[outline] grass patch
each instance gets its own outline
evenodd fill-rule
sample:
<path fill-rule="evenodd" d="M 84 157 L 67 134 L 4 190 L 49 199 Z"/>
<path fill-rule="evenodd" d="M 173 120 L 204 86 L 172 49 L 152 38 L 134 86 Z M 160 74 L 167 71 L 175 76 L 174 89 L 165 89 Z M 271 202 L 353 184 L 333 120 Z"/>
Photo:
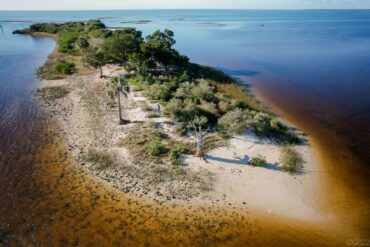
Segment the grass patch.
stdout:
<path fill-rule="evenodd" d="M 99 112 L 101 111 L 100 102 L 98 98 L 92 93 L 86 91 L 82 92 L 83 91 L 79 92 L 80 99 L 82 103 L 82 105 L 90 111 L 93 112 Z"/>
<path fill-rule="evenodd" d="M 195 149 L 195 143 L 174 141 L 167 135 L 148 126 L 137 124 L 131 128 L 130 134 L 119 142 L 118 146 L 124 146 L 129 149 L 130 153 L 133 157 L 135 161 L 139 162 L 154 163 L 171 163 L 176 165 L 181 164 L 180 157 L 183 154 L 189 154 L 194 153 Z"/>
<path fill-rule="evenodd" d="M 75 68 L 75 64 L 71 62 L 69 62 L 63 59 L 59 59 L 53 66 L 53 70 L 57 73 L 64 75 L 69 75 L 73 74 L 76 70 Z"/>
<path fill-rule="evenodd" d="M 41 88 L 37 90 L 37 93 L 42 99 L 47 100 L 54 100 L 65 97 L 69 92 L 69 88 L 68 90 L 67 86 L 54 86 L 52 87 L 47 87 Z"/>
<path fill-rule="evenodd" d="M 265 157 L 264 157 L 260 155 L 253 157 L 248 161 L 248 164 L 255 166 L 263 166 L 266 164 L 266 160 Z"/>
<path fill-rule="evenodd" d="M 218 133 L 213 133 L 208 135 L 207 135 L 205 139 L 204 152 L 206 153 L 216 148 L 226 146 L 227 144 L 227 140 L 224 139 L 223 135 L 221 135 Z"/>
<path fill-rule="evenodd" d="M 153 171 L 155 179 L 155 183 L 165 183 L 171 181 L 182 182 L 187 182 L 195 189 L 203 192 L 207 192 L 212 190 L 214 181 L 214 177 L 212 173 L 205 171 L 195 172 L 180 166 L 158 166 L 158 165 L 154 167 Z"/>
<path fill-rule="evenodd" d="M 75 64 L 64 59 L 63 56 L 59 55 L 58 54 L 57 58 L 49 58 L 45 64 L 38 69 L 37 73 L 39 77 L 43 79 L 54 80 L 66 78 L 66 76 L 73 74 L 76 72 L 76 68 Z"/>
<path fill-rule="evenodd" d="M 86 162 L 90 162 L 94 164 L 97 168 L 99 170 L 104 170 L 106 169 L 113 164 L 113 161 L 109 154 L 103 151 L 99 151 L 94 149 L 89 149 L 85 156 L 83 158 Z"/>
<path fill-rule="evenodd" d="M 138 101 L 139 106 L 141 110 L 146 111 L 153 111 L 153 108 L 149 106 L 149 105 L 146 101 L 142 100 L 140 101 Z"/>
<path fill-rule="evenodd" d="M 180 123 L 176 126 L 175 126 L 174 130 L 177 135 L 182 136 L 186 136 L 187 134 L 187 128 L 185 124 L 186 123 L 182 123 L 182 122 Z"/>
<path fill-rule="evenodd" d="M 300 171 L 302 162 L 303 162 L 302 158 L 298 152 L 291 146 L 285 146 L 281 148 L 280 159 L 281 164 L 282 162 L 282 170 L 291 173 L 297 173 Z"/>
<path fill-rule="evenodd" d="M 156 112 L 155 112 L 151 112 L 147 114 L 146 117 L 149 118 L 158 118 L 162 116 L 158 113 Z"/>

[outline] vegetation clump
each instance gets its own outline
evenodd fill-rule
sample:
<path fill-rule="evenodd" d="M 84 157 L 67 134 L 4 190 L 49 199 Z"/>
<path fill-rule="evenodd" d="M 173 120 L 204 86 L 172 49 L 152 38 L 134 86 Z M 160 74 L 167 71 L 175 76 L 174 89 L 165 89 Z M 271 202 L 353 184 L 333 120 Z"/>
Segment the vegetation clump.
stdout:
<path fill-rule="evenodd" d="M 69 89 L 65 86 L 53 86 L 51 87 L 46 87 L 38 89 L 37 93 L 42 99 L 47 100 L 54 100 L 65 97 L 69 92 Z"/>
<path fill-rule="evenodd" d="M 255 166 L 264 166 L 266 164 L 266 160 L 265 157 L 264 157 L 260 155 L 253 157 L 248 161 L 248 164 Z"/>
<path fill-rule="evenodd" d="M 114 163 L 110 155 L 103 151 L 99 151 L 94 149 L 89 149 L 85 156 L 83 158 L 86 162 L 90 162 L 94 164 L 97 168 L 97 169 L 102 170 L 106 169 Z"/>
<path fill-rule="evenodd" d="M 183 154 L 190 154 L 194 152 L 193 143 L 185 142 L 179 142 L 172 139 L 167 135 L 163 133 L 148 126 L 138 124 L 132 127 L 130 135 L 120 141 L 119 145 L 125 146 L 130 150 L 130 154 L 134 156 L 134 160 L 143 162 L 164 163 L 169 162 L 175 164 L 181 164 L 180 157 Z"/>
<path fill-rule="evenodd" d="M 28 29 L 21 31 L 26 33 L 43 32 L 57 35 L 59 51 L 69 56 L 82 55 L 84 63 L 92 67 L 100 70 L 100 76 L 104 77 L 103 66 L 107 64 L 117 64 L 125 68 L 128 73 L 125 83 L 130 85 L 139 90 L 143 90 L 146 98 L 164 105 L 164 114 L 180 122 L 181 129 L 177 130 L 182 136 L 188 128 L 192 134 L 197 133 L 198 146 L 206 146 L 205 139 L 206 135 L 218 131 L 229 134 L 239 134 L 249 130 L 262 137 L 266 137 L 285 144 L 295 144 L 301 142 L 296 134 L 278 120 L 241 85 L 232 78 L 221 71 L 205 66 L 190 63 L 189 58 L 179 53 L 174 47 L 176 43 L 173 32 L 167 29 L 157 31 L 145 37 L 142 36 L 142 32 L 132 28 L 127 28 L 111 31 L 99 20 L 91 20 L 86 22 L 69 22 L 62 24 L 48 23 L 34 24 Z M 65 62 L 59 61 L 57 67 L 60 74 L 68 74 L 74 69 Z M 206 119 L 201 123 L 194 124 L 195 119 Z M 149 113 L 146 117 L 158 117 L 156 113 Z"/>
<path fill-rule="evenodd" d="M 71 62 L 69 62 L 63 59 L 59 59 L 53 66 L 53 70 L 57 73 L 64 75 L 69 75 L 73 74 L 76 70 L 75 68 L 75 64 Z"/>
<path fill-rule="evenodd" d="M 285 146 L 281 148 L 280 159 L 281 164 L 282 162 L 282 170 L 291 173 L 298 173 L 300 170 L 302 162 L 303 162 L 301 157 L 299 153 L 291 146 Z"/>
<path fill-rule="evenodd" d="M 180 122 L 177 126 L 176 125 L 174 129 L 175 133 L 179 135 L 180 136 L 184 136 L 186 135 L 188 131 L 187 130 L 186 124 L 181 122 L 181 124 Z"/>

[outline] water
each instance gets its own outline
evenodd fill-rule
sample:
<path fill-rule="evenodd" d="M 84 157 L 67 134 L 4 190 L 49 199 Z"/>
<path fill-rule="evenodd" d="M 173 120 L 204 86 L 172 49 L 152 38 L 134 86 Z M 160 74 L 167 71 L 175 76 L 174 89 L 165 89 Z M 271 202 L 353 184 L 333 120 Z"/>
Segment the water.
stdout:
<path fill-rule="evenodd" d="M 0 179 L 8 181 L 7 176 L 15 170 L 22 171 L 27 169 L 15 169 L 18 160 L 23 157 L 28 162 L 23 162 L 21 167 L 26 168 L 33 163 L 32 144 L 40 128 L 37 120 L 39 113 L 37 105 L 32 99 L 32 92 L 39 84 L 34 72 L 43 62 L 54 46 L 54 42 L 47 39 L 15 35 L 11 35 L 11 31 L 26 27 L 35 22 L 49 22 L 82 21 L 99 18 L 110 27 L 132 26 L 142 30 L 145 35 L 157 29 L 169 28 L 175 32 L 177 42 L 175 47 L 190 57 L 192 61 L 217 67 L 230 74 L 239 78 L 266 101 L 273 108 L 300 127 L 319 144 L 325 166 L 333 168 L 327 170 L 336 181 L 334 186 L 328 187 L 336 196 L 336 211 L 340 208 L 344 211 L 356 208 L 360 213 L 355 216 L 367 220 L 369 211 L 370 133 L 369 129 L 370 123 L 370 10 L 309 10 L 305 11 L 203 10 L 181 10 L 135 11 L 126 11 L 5 12 L 0 12 L 0 23 L 5 31 L 0 36 L 0 164 L 2 165 Z M 10 184 L 0 183 L 0 191 L 13 192 Z M 348 192 L 339 191 L 338 181 L 345 181 Z M 0 202 L 14 206 L 7 197 L 0 197 Z M 25 176 L 24 172 L 17 172 L 18 181 Z M 353 192 L 359 193 L 359 200 L 353 200 Z M 137 20 L 150 20 L 145 24 L 138 24 Z M 26 190 L 18 195 L 28 194 Z M 352 203 L 347 202 L 350 196 Z"/>
<path fill-rule="evenodd" d="M 128 11 L 79 11 L 45 12 L 0 12 L 0 23 L 5 27 L 5 31 L 25 27 L 34 22 L 49 22 L 82 21 L 98 17 L 110 27 L 132 26 L 142 30 L 145 36 L 157 29 L 169 28 L 175 32 L 177 41 L 176 48 L 190 57 L 192 61 L 217 67 L 233 75 L 240 76 L 246 81 L 255 86 L 263 95 L 270 95 L 268 88 L 273 88 L 274 95 L 284 95 L 285 105 L 294 99 L 299 108 L 289 110 L 303 113 L 310 112 L 310 117 L 325 125 L 330 126 L 330 130 L 339 133 L 366 162 L 370 164 L 370 131 L 366 131 L 370 121 L 370 10 L 308 10 L 276 11 L 246 10 L 179 10 L 173 11 L 132 10 Z M 305 92 L 298 99 L 285 93 L 295 91 Z M 25 38 L 16 37 L 13 47 L 22 47 L 19 43 Z M 282 100 L 277 96 L 273 100 L 275 104 L 283 106 Z M 150 20 L 148 24 L 137 24 L 137 20 Z M 0 54 L 4 53 L 5 44 L 1 43 Z M 13 49 L 6 49 L 9 53 Z"/>
<path fill-rule="evenodd" d="M 31 138 L 33 129 L 38 127 L 34 124 L 38 111 L 36 104 L 32 99 L 32 93 L 39 85 L 39 81 L 35 75 L 37 68 L 43 64 L 48 55 L 52 50 L 55 44 L 53 40 L 42 38 L 33 38 L 25 36 L 15 36 L 11 34 L 14 26 L 1 24 L 3 27 L 3 33 L 0 33 L 0 127 L 0 165 L 2 160 L 11 153 L 21 154 L 20 143 Z"/>

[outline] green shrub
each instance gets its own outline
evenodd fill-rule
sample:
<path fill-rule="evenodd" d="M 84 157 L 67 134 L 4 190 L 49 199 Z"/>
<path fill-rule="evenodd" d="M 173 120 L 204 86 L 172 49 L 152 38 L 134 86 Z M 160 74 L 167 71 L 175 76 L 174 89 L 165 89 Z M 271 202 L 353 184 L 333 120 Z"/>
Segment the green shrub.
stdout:
<path fill-rule="evenodd" d="M 154 138 L 159 140 L 163 140 L 168 139 L 168 135 L 164 133 L 163 133 L 160 131 L 156 130 L 152 132 L 153 139 Z"/>
<path fill-rule="evenodd" d="M 266 164 L 266 160 L 265 157 L 264 157 L 260 155 L 253 157 L 248 161 L 248 164 L 255 166 L 262 166 Z"/>
<path fill-rule="evenodd" d="M 210 86 L 208 82 L 206 80 L 202 79 L 200 80 L 199 80 L 197 85 L 191 89 L 191 97 L 195 100 L 202 101 L 200 100 L 207 101 L 212 101 L 214 97 L 214 88 Z"/>
<path fill-rule="evenodd" d="M 162 116 L 158 113 L 156 112 L 155 112 L 151 112 L 147 114 L 146 117 L 149 118 L 158 118 Z"/>
<path fill-rule="evenodd" d="M 185 153 L 185 151 L 183 147 L 179 146 L 174 146 L 176 147 L 171 148 L 169 152 L 169 158 L 170 162 L 174 165 L 181 165 L 182 162 L 181 162 L 180 158 L 183 153 Z"/>
<path fill-rule="evenodd" d="M 282 164 L 282 170 L 287 171 L 285 172 L 295 173 L 299 172 L 302 161 L 303 161 L 299 153 L 291 146 L 285 146 L 281 148 L 280 157 L 280 161 Z"/>
<path fill-rule="evenodd" d="M 89 149 L 85 156 L 83 157 L 85 161 L 94 163 L 98 168 L 100 170 L 106 169 L 107 168 L 113 164 L 113 160 L 111 158 L 107 153 L 93 149 Z"/>
<path fill-rule="evenodd" d="M 235 109 L 237 110 L 230 111 L 223 116 L 218 120 L 218 124 L 220 127 L 228 132 L 232 133 L 236 133 L 240 134 L 240 133 L 244 132 L 247 127 L 247 124 L 245 112 L 240 109 Z"/>
<path fill-rule="evenodd" d="M 185 136 L 187 133 L 187 128 L 185 124 L 186 123 L 179 123 L 175 128 L 174 130 L 176 134 L 178 134 L 180 136 Z"/>
<path fill-rule="evenodd" d="M 154 141 L 147 143 L 144 145 L 144 149 L 147 154 L 151 156 L 160 157 L 158 156 L 163 156 L 168 153 L 168 149 L 158 141 Z"/>
<path fill-rule="evenodd" d="M 77 51 L 76 49 L 76 45 L 75 45 L 79 37 L 79 33 L 74 31 L 63 31 L 58 34 L 58 39 L 59 51 L 65 53 L 73 55 L 75 55 Z"/>
<path fill-rule="evenodd" d="M 53 70 L 57 73 L 64 75 L 69 75 L 73 74 L 76 70 L 75 68 L 75 64 L 71 62 L 69 62 L 63 59 L 59 59 L 53 66 Z"/>

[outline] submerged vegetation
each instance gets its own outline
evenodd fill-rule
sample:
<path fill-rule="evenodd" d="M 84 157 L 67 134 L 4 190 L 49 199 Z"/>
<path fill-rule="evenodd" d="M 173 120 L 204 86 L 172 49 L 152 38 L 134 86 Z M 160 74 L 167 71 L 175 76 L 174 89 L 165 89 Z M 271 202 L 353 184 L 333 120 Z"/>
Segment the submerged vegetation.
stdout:
<path fill-rule="evenodd" d="M 133 28 L 127 28 L 111 31 L 99 20 L 91 20 L 86 22 L 69 22 L 61 24 L 53 23 L 42 23 L 34 24 L 26 29 L 15 31 L 15 33 L 26 34 L 46 33 L 57 37 L 58 49 L 63 56 L 74 57 L 80 56 L 83 65 L 92 67 L 100 70 L 100 76 L 104 77 L 103 66 L 107 64 L 117 64 L 123 67 L 127 72 L 126 78 L 118 81 L 123 85 L 118 85 L 113 93 L 110 89 L 111 107 L 115 106 L 113 102 L 121 93 L 126 94 L 128 85 L 135 90 L 141 90 L 148 99 L 164 106 L 163 115 L 170 117 L 178 122 L 174 130 L 179 136 L 192 135 L 196 137 L 198 156 L 203 157 L 205 147 L 214 145 L 206 142 L 208 133 L 221 133 L 226 136 L 232 134 L 240 134 L 248 130 L 252 131 L 262 137 L 266 137 L 280 143 L 292 145 L 301 142 L 296 134 L 278 120 L 241 85 L 229 76 L 218 70 L 189 62 L 189 58 L 181 54 L 173 47 L 176 42 L 172 31 L 167 29 L 163 31 L 158 30 L 144 38 L 141 32 Z M 158 157 L 164 157 L 176 164 L 180 155 L 191 151 L 188 147 L 179 147 L 173 143 L 173 150 L 162 144 L 172 141 L 168 138 L 156 136 L 152 133 L 146 132 L 136 136 L 130 136 L 125 141 L 127 145 L 137 146 L 138 153 L 144 152 L 153 161 L 158 161 Z M 59 59 L 49 66 L 49 78 L 72 74 L 76 71 L 75 65 L 64 59 Z M 147 118 L 155 118 L 160 116 L 159 112 L 152 112 L 148 109 Z M 120 119 L 121 124 L 126 122 Z"/>

